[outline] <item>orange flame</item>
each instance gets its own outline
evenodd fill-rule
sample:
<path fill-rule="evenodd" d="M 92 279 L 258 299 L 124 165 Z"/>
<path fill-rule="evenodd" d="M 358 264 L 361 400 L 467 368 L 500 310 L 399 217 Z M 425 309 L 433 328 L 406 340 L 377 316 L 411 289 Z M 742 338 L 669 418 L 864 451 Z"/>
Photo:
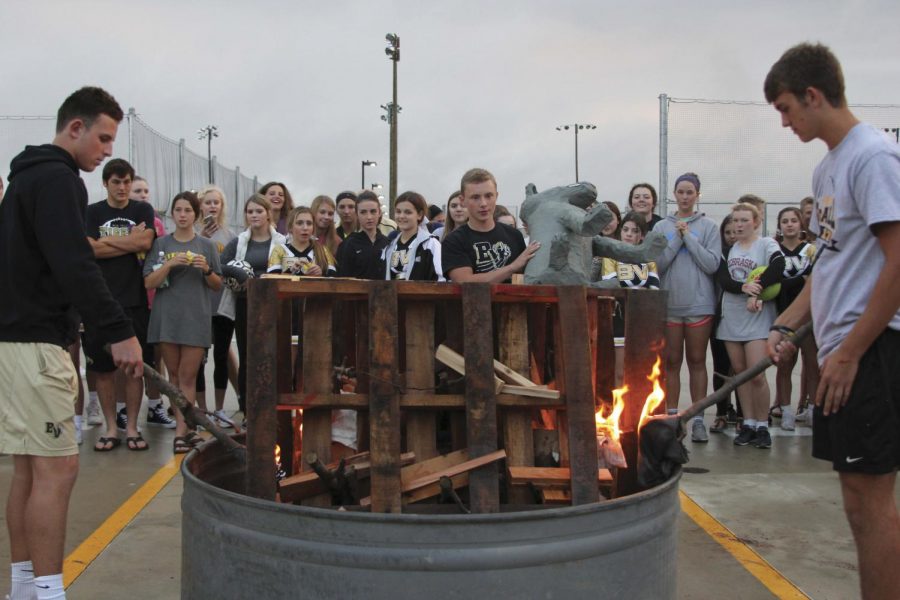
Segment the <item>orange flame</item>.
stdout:
<path fill-rule="evenodd" d="M 646 420 L 650 418 L 665 399 L 665 393 L 660 385 L 659 381 L 661 373 L 661 358 L 658 356 L 656 361 L 648 378 L 653 384 L 653 390 L 647 397 L 639 421 L 639 428 L 643 425 Z"/>
<path fill-rule="evenodd" d="M 624 397 L 627 393 L 629 389 L 627 385 L 612 391 L 613 397 L 613 405 L 611 410 L 606 415 L 607 405 L 604 404 L 595 414 L 596 427 L 598 435 L 602 433 L 612 440 L 618 441 L 620 437 L 620 418 L 625 406 Z"/>
<path fill-rule="evenodd" d="M 280 445 L 276 444 L 275 449 L 274 455 L 275 459 L 275 464 L 277 465 L 281 463 L 281 450 Z"/>

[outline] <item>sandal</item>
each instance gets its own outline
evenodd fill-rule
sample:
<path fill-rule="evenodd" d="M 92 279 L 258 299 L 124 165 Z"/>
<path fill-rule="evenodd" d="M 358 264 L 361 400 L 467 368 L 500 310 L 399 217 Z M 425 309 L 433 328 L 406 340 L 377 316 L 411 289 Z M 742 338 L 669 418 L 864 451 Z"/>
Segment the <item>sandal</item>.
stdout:
<path fill-rule="evenodd" d="M 117 437 L 99 437 L 93 448 L 96 452 L 109 452 L 121 445 L 121 440 Z"/>
<path fill-rule="evenodd" d="M 727 429 L 728 425 L 727 418 L 724 416 L 717 416 L 714 421 L 713 425 L 710 427 L 709 431 L 712 433 L 722 433 Z"/>
<path fill-rule="evenodd" d="M 141 434 L 136 435 L 138 436 L 132 437 L 126 437 L 126 444 L 128 449 L 132 451 L 144 451 L 149 450 L 149 446 L 143 438 Z"/>
<path fill-rule="evenodd" d="M 192 447 L 196 447 L 207 441 L 200 436 L 194 431 L 190 431 L 184 435 L 184 441 Z"/>
<path fill-rule="evenodd" d="M 185 437 L 180 436 L 176 436 L 173 440 L 173 454 L 185 454 L 189 452 L 193 449 L 193 446 L 186 441 Z"/>

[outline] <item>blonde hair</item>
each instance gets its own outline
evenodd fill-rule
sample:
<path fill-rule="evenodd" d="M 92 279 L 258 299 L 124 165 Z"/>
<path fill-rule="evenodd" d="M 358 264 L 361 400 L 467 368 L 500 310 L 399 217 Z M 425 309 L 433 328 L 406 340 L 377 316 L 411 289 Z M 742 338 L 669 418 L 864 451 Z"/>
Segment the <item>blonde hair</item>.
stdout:
<path fill-rule="evenodd" d="M 333 199 L 326 195 L 319 195 L 313 199 L 310 208 L 313 215 L 314 225 L 314 231 L 319 241 L 334 255 L 337 251 L 337 247 L 342 241 L 336 230 L 334 218 L 328 228 L 320 235 L 318 226 L 315 222 L 318 211 L 323 204 L 327 204 L 331 207 L 333 212 L 336 212 L 336 205 Z"/>
<path fill-rule="evenodd" d="M 335 261 L 332 254 L 328 248 L 313 237 L 310 240 L 316 264 L 321 268 L 323 275 L 327 272 L 329 266 L 335 266 Z M 315 231 L 315 216 L 310 207 L 301 206 L 292 209 L 287 218 L 286 223 L 289 232 L 291 232 L 296 219 L 303 214 L 309 214 L 313 224 L 313 228 Z"/>
<path fill-rule="evenodd" d="M 227 203 L 225 193 L 220 187 L 213 185 L 206 185 L 199 191 L 198 196 L 201 203 L 201 213 L 202 211 L 202 204 L 206 195 L 210 193 L 216 193 L 219 197 L 221 205 L 219 212 L 216 219 L 216 223 L 219 228 L 225 227 L 227 216 Z"/>
<path fill-rule="evenodd" d="M 751 212 L 754 222 L 759 223 L 761 218 L 760 213 L 757 207 L 750 203 L 746 202 L 738 202 L 731 207 L 731 213 L 739 211 Z"/>

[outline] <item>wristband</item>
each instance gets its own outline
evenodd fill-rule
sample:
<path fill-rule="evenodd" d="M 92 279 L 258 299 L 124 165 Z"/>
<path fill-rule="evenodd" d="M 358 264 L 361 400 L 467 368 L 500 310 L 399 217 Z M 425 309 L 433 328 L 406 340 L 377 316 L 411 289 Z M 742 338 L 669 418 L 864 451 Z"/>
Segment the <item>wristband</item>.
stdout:
<path fill-rule="evenodd" d="M 796 332 L 792 329 L 788 327 L 783 325 L 773 324 L 769 329 L 769 331 L 776 331 L 787 337 L 792 337 L 796 335 Z"/>
<path fill-rule="evenodd" d="M 213 274 L 215 272 L 210 268 L 204 272 L 204 277 L 207 277 Z"/>

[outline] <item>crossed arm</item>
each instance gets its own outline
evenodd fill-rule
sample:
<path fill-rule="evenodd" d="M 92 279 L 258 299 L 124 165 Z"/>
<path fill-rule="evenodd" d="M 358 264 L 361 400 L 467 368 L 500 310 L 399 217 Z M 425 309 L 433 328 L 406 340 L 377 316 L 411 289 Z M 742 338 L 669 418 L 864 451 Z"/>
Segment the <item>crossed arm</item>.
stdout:
<path fill-rule="evenodd" d="M 111 258 L 131 253 L 148 252 L 152 246 L 155 234 L 154 230 L 146 228 L 145 224 L 141 223 L 133 227 L 129 235 L 120 237 L 114 236 L 103 237 L 97 240 L 90 237 L 86 237 L 96 258 Z"/>

